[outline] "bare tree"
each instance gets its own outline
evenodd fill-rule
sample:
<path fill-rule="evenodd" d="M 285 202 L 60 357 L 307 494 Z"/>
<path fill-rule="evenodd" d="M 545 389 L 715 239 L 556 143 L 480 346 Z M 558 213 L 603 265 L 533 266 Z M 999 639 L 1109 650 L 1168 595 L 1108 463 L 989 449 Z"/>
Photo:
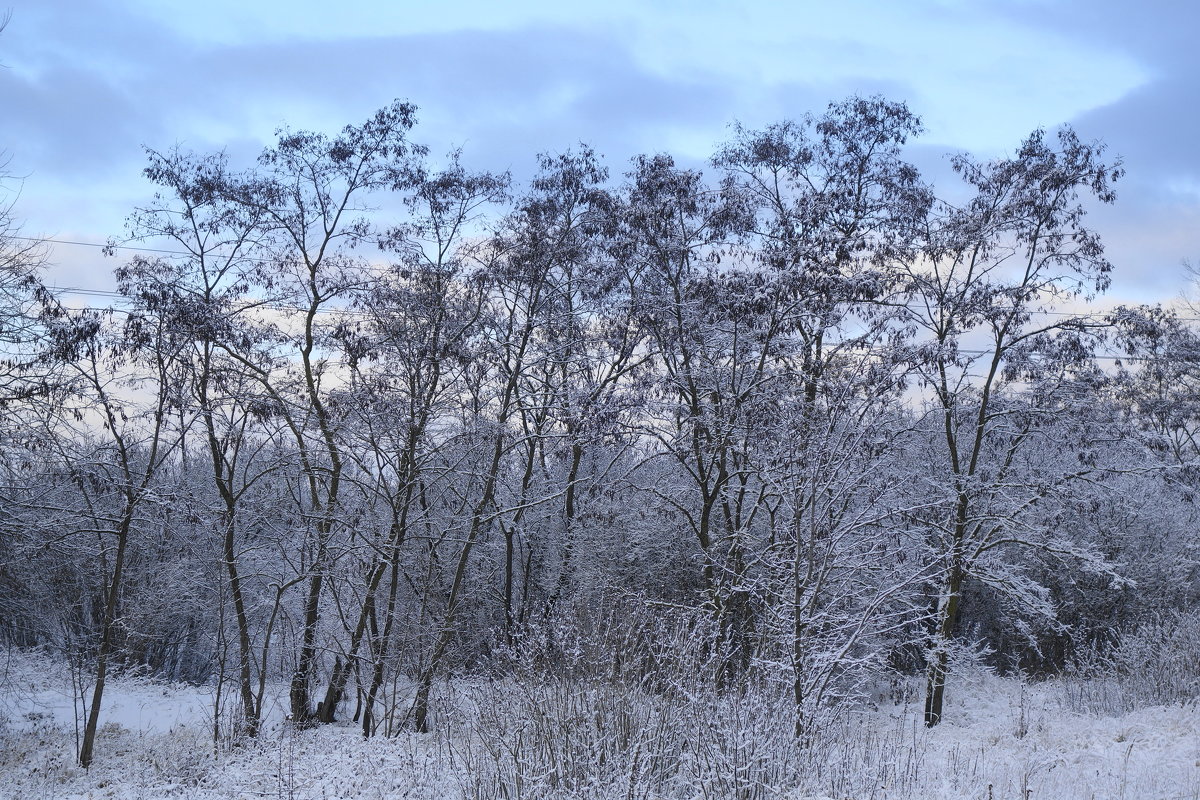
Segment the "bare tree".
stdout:
<path fill-rule="evenodd" d="M 253 318 L 262 304 L 245 296 L 262 267 L 256 248 L 264 219 L 256 209 L 228 203 L 216 190 L 231 179 L 224 154 L 202 157 L 175 151 L 162 155 L 151 150 L 145 175 L 162 189 L 151 204 L 136 210 L 127 222 L 130 239 L 178 248 L 179 255 L 136 256 L 117 271 L 118 283 L 139 313 L 156 316 L 186 342 L 188 409 L 198 414 L 202 443 L 220 505 L 216 524 L 236 629 L 239 697 L 242 715 L 241 731 L 255 736 L 261 717 L 262 692 L 254 693 L 255 650 L 243 576 L 239 566 L 241 509 L 245 496 L 275 463 L 256 464 L 254 427 L 273 414 L 274 403 L 257 390 L 242 363 L 227 354 L 236 350 L 241 360 L 262 364 L 251 343 L 257 339 Z"/>
<path fill-rule="evenodd" d="M 993 568 L 1004 547 L 1024 542 L 1018 519 L 1046 495 L 1060 490 L 1077 469 L 1055 476 L 1024 477 L 1016 473 L 1041 419 L 1065 413 L 1073 367 L 1086 364 L 1085 321 L 1067 316 L 1042 316 L 1062 301 L 1105 289 L 1111 268 L 1097 235 L 1085 228 L 1081 192 L 1108 203 L 1115 199 L 1109 185 L 1121 171 L 1100 161 L 1102 147 L 1081 142 L 1070 129 L 1059 132 L 1056 148 L 1041 130 L 1031 134 L 1014 157 L 981 164 L 963 155 L 954 159 L 954 168 L 977 194 L 962 208 L 943 203 L 930 225 L 924 258 L 912 267 L 908 320 L 927 338 L 912 354 L 922 381 L 932 394 L 931 406 L 941 432 L 936 465 L 945 484 L 931 487 L 934 492 L 946 491 L 944 515 L 933 519 L 933 547 L 940 574 L 929 656 L 925 721 L 932 727 L 942 718 L 949 648 L 957 623 L 964 582 L 968 577 L 989 578 L 1000 588 L 1013 587 L 1013 576 Z"/>
<path fill-rule="evenodd" d="M 750 230 L 754 256 L 769 278 L 758 294 L 772 304 L 762 320 L 770 357 L 780 363 L 779 392 L 769 438 L 786 437 L 778 446 L 772 468 L 781 506 L 790 510 L 784 538 L 793 547 L 790 570 L 793 626 L 790 636 L 798 735 L 808 723 L 803 718 L 820 700 L 837 661 L 821 650 L 846 654 L 860 635 L 874 627 L 860 618 L 842 629 L 825 614 L 837 592 L 858 596 L 872 613 L 880 609 L 866 600 L 874 590 L 835 588 L 835 577 L 845 577 L 847 569 L 866 572 L 883 543 L 862 532 L 886 516 L 885 491 L 872 481 L 883 456 L 863 443 L 878 434 L 902 380 L 903 366 L 890 355 L 904 334 L 894 323 L 905 267 L 914 260 L 916 235 L 932 199 L 914 167 L 901 159 L 901 146 L 921 130 L 920 121 L 901 103 L 856 97 L 829 106 L 825 113 L 751 132 L 740 128 L 714 159 L 754 211 Z M 849 638 L 837 643 L 835 630 Z"/>
<path fill-rule="evenodd" d="M 400 599 L 401 550 L 422 513 L 419 495 L 432 452 L 437 451 L 429 429 L 445 417 L 447 404 L 461 387 L 461 374 L 472 356 L 468 345 L 477 335 L 483 296 L 470 282 L 473 226 L 483 209 L 504 199 L 508 176 L 468 173 L 454 155 L 448 168 L 419 182 L 407 203 L 413 218 L 387 232 L 384 246 L 398 257 L 396 263 L 361 297 L 360 306 L 369 319 L 365 329 L 345 327 L 340 335 L 354 368 L 353 398 L 361 411 L 359 437 L 366 449 L 359 466 L 371 480 L 370 491 L 381 496 L 386 508 L 386 532 L 380 541 L 372 542 L 365 589 L 345 661 L 335 666 L 320 711 L 323 719 L 331 722 L 364 638 L 369 644 L 371 668 L 362 714 L 363 735 L 372 736 L 376 727 L 375 703 L 383 685 L 385 664 L 392 646 Z M 384 576 L 388 577 L 385 596 L 378 596 Z"/>
<path fill-rule="evenodd" d="M 258 379 L 292 432 L 305 481 L 302 503 L 311 528 L 313 560 L 304 567 L 308 581 L 298 662 L 291 681 L 291 714 L 296 723 L 304 726 L 319 720 L 310 700 L 310 687 L 318 657 L 317 634 L 323 585 L 335 554 L 331 548 L 341 523 L 342 479 L 347 460 L 339 434 L 338 415 L 329 403 L 330 393 L 338 388 L 339 376 L 328 358 L 336 350 L 331 339 L 338 326 L 329 323 L 329 314 L 346 310 L 354 293 L 367 284 L 364 260 L 353 253 L 355 246 L 374 244 L 377 236 L 365 203 L 372 194 L 409 188 L 420 177 L 415 158 L 424 152 L 406 137 L 414 122 L 414 106 L 396 101 L 359 126 L 348 126 L 335 138 L 312 132 L 280 131 L 277 145 L 262 152 L 257 169 L 243 175 L 229 176 L 213 189 L 224 201 L 245 210 L 261 222 L 255 236 L 260 268 L 255 281 L 273 298 L 284 317 L 268 325 L 266 339 L 275 342 L 273 356 L 288 365 L 281 375 L 260 360 L 253 360 L 233 347 L 225 351 Z"/>
<path fill-rule="evenodd" d="M 756 298 L 763 281 L 748 273 L 717 269 L 715 262 L 747 225 L 748 210 L 739 193 L 712 191 L 698 172 L 679 169 L 668 156 L 637 159 L 620 212 L 622 227 L 616 253 L 631 272 L 635 306 L 653 344 L 657 370 L 656 394 L 661 400 L 643 420 L 643 433 L 658 444 L 650 457 L 670 459 L 679 470 L 668 486 L 648 487 L 659 499 L 674 506 L 699 546 L 705 604 L 720 623 L 721 639 L 717 647 L 730 653 L 718 681 L 725 683 L 748 664 L 754 612 L 747 582 L 749 527 L 760 510 L 763 491 L 747 458 L 761 418 L 756 412 L 771 378 L 773 332 Z"/>
<path fill-rule="evenodd" d="M 86 768 L 92 763 L 97 729 L 111 659 L 119 641 L 124 574 L 141 507 L 152 499 L 155 477 L 173 451 L 181 432 L 171 432 L 168 424 L 172 407 L 178 403 L 174 388 L 181 342 L 158 321 L 131 315 L 123 326 L 105 326 L 105 316 L 92 311 L 64 316 L 52 330 L 57 355 L 75 372 L 74 388 L 82 404 L 58 424 L 78 423 L 96 425 L 103 431 L 93 450 L 87 436 L 71 436 L 65 429 L 60 448 L 84 498 L 96 489 L 111 496 L 109 504 L 89 503 L 83 531 L 103 538 L 102 554 L 112 553 L 103 559 L 104 589 L 96 651 L 94 684 L 79 754 L 79 763 Z M 148 384 L 148 401 L 141 401 L 133 395 L 134 386 L 145 390 Z M 101 483 L 85 479 L 86 472 L 100 470 Z"/>

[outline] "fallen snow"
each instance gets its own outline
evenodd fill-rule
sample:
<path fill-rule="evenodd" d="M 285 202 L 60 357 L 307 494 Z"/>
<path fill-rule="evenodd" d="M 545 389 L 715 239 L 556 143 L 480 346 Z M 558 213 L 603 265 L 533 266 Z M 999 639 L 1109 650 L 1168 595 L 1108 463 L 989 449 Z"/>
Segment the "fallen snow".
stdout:
<path fill-rule="evenodd" d="M 14 653 L 0 659 L 0 798 L 113 798 L 124 800 L 155 798 L 472 798 L 497 794 L 497 787 L 472 771 L 478 752 L 444 734 L 380 736 L 365 742 L 351 724 L 297 732 L 283 722 L 278 699 L 259 740 L 215 752 L 212 735 L 213 688 L 163 684 L 144 678 L 121 676 L 111 680 L 105 700 L 95 764 L 86 772 L 74 762 L 76 719 L 69 672 L 43 656 Z M 862 714 L 857 721 L 860 739 L 830 751 L 847 763 L 837 765 L 861 787 L 851 796 L 759 785 L 749 797 L 793 800 L 828 799 L 933 800 L 1200 800 L 1200 711 L 1196 704 L 1146 708 L 1118 716 L 1100 716 L 1072 710 L 1059 683 L 1026 684 L 976 671 L 951 683 L 945 722 L 930 731 L 921 726 L 918 702 L 885 704 Z M 563 795 L 532 785 L 508 787 L 512 797 L 626 797 L 625 787 L 592 787 L 583 794 Z"/>

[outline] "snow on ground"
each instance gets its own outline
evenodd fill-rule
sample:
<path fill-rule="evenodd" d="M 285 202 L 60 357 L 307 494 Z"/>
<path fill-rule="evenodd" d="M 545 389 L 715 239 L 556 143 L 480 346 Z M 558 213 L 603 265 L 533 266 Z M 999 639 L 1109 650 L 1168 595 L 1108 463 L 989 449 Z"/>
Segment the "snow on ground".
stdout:
<path fill-rule="evenodd" d="M 1200 797 L 1200 709 L 1197 705 L 1145 708 L 1120 716 L 1098 716 L 1070 711 L 1058 683 L 1031 684 L 978 673 L 949 686 L 950 707 L 943 723 L 924 735 L 926 775 L 945 775 L 945 781 L 929 780 L 923 788 L 930 797 L 963 798 L 969 797 L 1122 800 L 1194 800 Z"/>
<path fill-rule="evenodd" d="M 82 716 L 82 703 L 72 690 L 72 680 L 67 666 L 33 654 L 10 652 L 0 654 L 0 714 L 7 718 L 7 724 L 19 728 L 38 727 L 39 723 L 55 726 L 73 726 L 77 713 Z M 106 692 L 102 708 L 102 722 L 150 735 L 161 734 L 182 726 L 211 725 L 214 690 L 210 687 L 173 685 L 143 677 L 124 675 L 117 679 L 115 692 Z M 89 683 L 85 696 L 90 703 L 92 689 Z"/>
<path fill-rule="evenodd" d="M 212 688 L 162 684 L 143 678 L 120 676 L 109 682 L 94 767 L 87 772 L 75 765 L 75 721 L 69 672 L 43 656 L 0 652 L 0 798 L 110 798 L 128 800 L 159 798 L 474 798 L 498 795 L 495 785 L 471 770 L 480 751 L 445 735 L 404 734 L 364 741 L 350 724 L 299 732 L 282 723 L 277 704 L 265 733 L 256 741 L 215 754 L 212 742 Z M 1113 717 L 1078 712 L 1058 682 L 1028 684 L 975 671 L 952 682 L 945 722 L 929 732 L 920 723 L 919 703 L 888 704 L 864 713 L 827 757 L 841 761 L 826 784 L 802 790 L 760 786 L 746 797 L 804 800 L 811 798 L 901 800 L 1200 800 L 1200 709 L 1196 704 L 1146 708 Z M 508 788 L 510 797 L 627 797 L 629 787 L 595 786 L 568 796 L 532 783 Z M 858 786 L 849 794 L 839 786 Z M 657 794 L 632 794 L 650 800 Z"/>

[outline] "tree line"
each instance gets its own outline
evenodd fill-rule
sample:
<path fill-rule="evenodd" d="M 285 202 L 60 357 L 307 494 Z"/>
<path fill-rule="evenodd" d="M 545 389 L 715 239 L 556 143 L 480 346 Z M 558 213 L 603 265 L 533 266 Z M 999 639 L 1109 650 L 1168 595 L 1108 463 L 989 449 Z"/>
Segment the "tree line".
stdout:
<path fill-rule="evenodd" d="M 1074 651 L 1166 608 L 1193 608 L 1200 586 L 1195 566 L 1195 335 L 1186 320 L 1161 309 L 1087 310 L 1112 273 L 1085 209 L 1112 201 L 1121 166 L 1070 130 L 1033 132 L 1008 158 L 952 157 L 956 185 L 938 192 L 903 155 L 922 125 L 903 103 L 855 96 L 797 121 L 733 131 L 702 172 L 663 154 L 638 156 L 617 179 L 589 147 L 543 156 L 531 181 L 469 169 L 458 151 L 437 162 L 410 137 L 416 109 L 399 101 L 334 135 L 283 129 L 252 165 L 233 165 L 225 153 L 147 152 L 153 199 L 133 211 L 110 253 L 135 253 L 116 269 L 119 305 L 73 311 L 40 284 L 37 249 L 18 237 L 9 207 L 0 241 L 4 484 L 0 549 L 0 629 L 11 645 L 51 647 L 75 664 L 87 689 L 79 762 L 91 763 L 108 674 L 139 665 L 172 679 L 216 682 L 218 710 L 240 736 L 259 733 L 271 682 L 286 680 L 291 721 L 308 727 L 353 716 L 365 736 L 436 725 L 436 686 L 450 673 L 503 673 L 522 660 L 545 672 L 578 667 L 578 647 L 602 647 L 653 680 L 675 656 L 720 694 L 764 687 L 789 698 L 800 740 L 888 674 L 923 674 L 926 724 L 940 721 L 953 654 L 983 643 L 998 668 L 1060 670 Z M 651 640 L 663 619 L 685 626 L 690 655 L 665 653 Z"/>

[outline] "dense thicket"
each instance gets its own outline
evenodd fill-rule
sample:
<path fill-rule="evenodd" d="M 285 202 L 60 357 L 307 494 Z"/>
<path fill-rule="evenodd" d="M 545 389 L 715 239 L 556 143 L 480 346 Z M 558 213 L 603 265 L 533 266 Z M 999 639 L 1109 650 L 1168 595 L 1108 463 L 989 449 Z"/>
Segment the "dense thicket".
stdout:
<path fill-rule="evenodd" d="M 217 682 L 218 719 L 251 736 L 260 728 L 268 682 L 286 680 L 296 725 L 354 717 L 365 735 L 436 724 L 437 685 L 446 674 L 532 672 L 557 678 L 635 680 L 648 697 L 680 691 L 680 676 L 730 698 L 754 686 L 792 704 L 798 741 L 891 672 L 926 674 L 926 723 L 941 719 L 948 666 L 956 650 L 981 648 L 996 667 L 1050 672 L 1167 609 L 1194 608 L 1200 588 L 1195 557 L 1194 333 L 1165 311 L 1079 312 L 1107 283 L 1111 267 L 1084 216 L 1088 203 L 1111 202 L 1119 169 L 1071 132 L 1035 132 L 1007 159 L 953 159 L 960 185 L 934 189 L 903 156 L 921 124 L 903 104 L 854 97 L 802 120 L 735 132 L 703 173 L 661 155 L 638 157 L 615 179 L 588 148 L 543 157 L 529 182 L 469 170 L 456 152 L 437 165 L 409 137 L 415 109 L 399 102 L 334 136 L 285 130 L 252 166 L 231 165 L 224 154 L 150 152 L 146 176 L 158 193 L 134 212 L 113 253 L 136 253 L 115 271 L 123 301 L 110 310 L 68 311 L 38 287 L 30 251 L 0 235 L 5 359 L 0 367 L 5 472 L 0 545 L 0 633 L 11 643 L 63 651 L 91 685 L 81 761 L 89 763 L 107 671 L 140 666 L 173 679 Z"/>

